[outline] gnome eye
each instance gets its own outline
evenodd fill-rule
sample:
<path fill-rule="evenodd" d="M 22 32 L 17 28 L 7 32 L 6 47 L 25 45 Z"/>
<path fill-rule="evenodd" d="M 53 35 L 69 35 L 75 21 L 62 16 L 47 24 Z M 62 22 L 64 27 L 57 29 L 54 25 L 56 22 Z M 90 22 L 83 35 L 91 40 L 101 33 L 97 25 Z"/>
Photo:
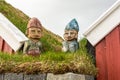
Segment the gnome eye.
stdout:
<path fill-rule="evenodd" d="M 39 29 L 38 33 L 42 32 L 40 31 Z"/>
<path fill-rule="evenodd" d="M 64 33 L 67 35 L 69 33 Z"/>
<path fill-rule="evenodd" d="M 74 34 L 72 31 L 70 34 Z"/>
<path fill-rule="evenodd" d="M 68 35 L 70 33 L 65 33 L 65 35 Z"/>
<path fill-rule="evenodd" d="M 35 33 L 35 30 L 31 30 L 32 33 Z"/>

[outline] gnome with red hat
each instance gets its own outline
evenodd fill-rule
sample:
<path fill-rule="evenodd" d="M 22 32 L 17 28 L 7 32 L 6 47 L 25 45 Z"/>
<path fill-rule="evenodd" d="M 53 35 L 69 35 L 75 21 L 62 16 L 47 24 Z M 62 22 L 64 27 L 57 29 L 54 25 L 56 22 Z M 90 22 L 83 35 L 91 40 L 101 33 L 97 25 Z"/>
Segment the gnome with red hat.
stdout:
<path fill-rule="evenodd" d="M 28 23 L 26 33 L 27 37 L 28 35 L 29 40 L 24 43 L 23 52 L 24 53 L 28 55 L 37 56 L 39 56 L 41 52 L 42 48 L 42 45 L 40 41 L 38 40 L 41 38 L 42 32 L 42 26 L 40 22 L 37 18 L 33 17 L 35 18 L 31 18 Z"/>

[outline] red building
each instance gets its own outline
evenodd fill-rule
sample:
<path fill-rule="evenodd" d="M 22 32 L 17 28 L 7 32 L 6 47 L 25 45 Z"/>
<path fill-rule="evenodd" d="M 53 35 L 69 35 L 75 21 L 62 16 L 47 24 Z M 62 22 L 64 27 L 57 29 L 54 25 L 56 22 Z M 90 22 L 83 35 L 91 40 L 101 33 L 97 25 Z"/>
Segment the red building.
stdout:
<path fill-rule="evenodd" d="M 11 53 L 15 52 L 21 47 L 24 42 L 24 41 L 28 40 L 26 36 L 25 38 L 25 35 L 18 29 L 16 29 L 18 28 L 14 26 L 5 16 L 0 13 L 0 51 L 5 52 Z"/>
<path fill-rule="evenodd" d="M 120 2 L 119 0 L 110 8 L 99 18 L 98 19 L 98 20 L 93 23 L 90 27 L 84 34 L 84 35 L 93 46 L 95 47 L 96 51 L 96 65 L 99 71 L 98 70 L 97 80 L 120 80 Z"/>
<path fill-rule="evenodd" d="M 10 53 L 14 53 L 14 51 L 7 43 L 1 36 L 0 39 L 0 51 Z"/>

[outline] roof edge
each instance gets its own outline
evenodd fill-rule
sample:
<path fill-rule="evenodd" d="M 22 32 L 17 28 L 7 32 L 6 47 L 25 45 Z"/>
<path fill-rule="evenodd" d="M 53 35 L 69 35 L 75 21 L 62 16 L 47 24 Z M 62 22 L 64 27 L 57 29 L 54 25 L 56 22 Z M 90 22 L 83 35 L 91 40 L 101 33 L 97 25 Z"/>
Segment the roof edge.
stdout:
<path fill-rule="evenodd" d="M 105 12 L 94 22 L 92 23 L 94 24 L 91 24 L 87 31 L 82 34 L 85 36 L 87 36 L 92 30 L 96 28 L 98 24 L 100 24 L 104 19 L 105 21 L 105 18 L 109 16 L 115 9 L 117 9 L 120 4 L 120 0 L 117 1 Z"/>

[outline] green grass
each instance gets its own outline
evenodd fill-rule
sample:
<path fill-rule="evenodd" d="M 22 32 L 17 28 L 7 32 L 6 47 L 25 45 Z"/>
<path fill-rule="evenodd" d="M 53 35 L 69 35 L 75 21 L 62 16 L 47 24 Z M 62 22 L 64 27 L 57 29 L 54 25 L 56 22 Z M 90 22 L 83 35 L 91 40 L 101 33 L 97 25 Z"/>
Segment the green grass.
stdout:
<path fill-rule="evenodd" d="M 94 77 L 97 73 L 97 70 L 94 64 L 92 63 L 94 62 L 90 55 L 88 54 L 87 54 L 85 46 L 86 42 L 86 40 L 84 39 L 80 41 L 81 46 L 80 47 L 80 48 L 77 52 L 73 53 L 66 52 L 68 53 L 60 52 L 48 51 L 44 53 L 41 54 L 40 57 L 33 57 L 21 54 L 13 54 L 11 55 L 4 53 L 1 52 L 0 55 L 0 62 L 1 60 L 0 67 L 0 73 L 9 72 L 13 72 L 18 73 L 22 72 L 26 74 L 29 74 L 40 73 L 38 72 L 43 73 L 48 73 L 61 74 L 69 72 L 77 73 L 82 74 L 94 75 Z M 8 66 L 9 63 L 9 68 Z"/>

